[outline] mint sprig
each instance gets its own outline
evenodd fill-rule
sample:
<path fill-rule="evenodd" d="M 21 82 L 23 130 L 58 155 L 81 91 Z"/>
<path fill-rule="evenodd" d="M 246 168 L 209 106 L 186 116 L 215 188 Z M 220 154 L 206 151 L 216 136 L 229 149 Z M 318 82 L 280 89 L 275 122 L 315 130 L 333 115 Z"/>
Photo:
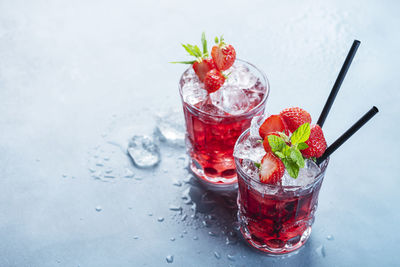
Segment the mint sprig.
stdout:
<path fill-rule="evenodd" d="M 270 135 L 267 138 L 272 151 L 275 155 L 281 159 L 287 171 L 291 177 L 296 178 L 298 177 L 299 169 L 305 167 L 305 161 L 300 151 L 307 148 L 308 146 L 305 142 L 309 139 L 310 133 L 310 127 L 309 123 L 304 123 L 292 134 L 290 138 L 284 133 L 279 133 L 280 136 Z M 291 146 L 288 145 L 290 140 Z"/>

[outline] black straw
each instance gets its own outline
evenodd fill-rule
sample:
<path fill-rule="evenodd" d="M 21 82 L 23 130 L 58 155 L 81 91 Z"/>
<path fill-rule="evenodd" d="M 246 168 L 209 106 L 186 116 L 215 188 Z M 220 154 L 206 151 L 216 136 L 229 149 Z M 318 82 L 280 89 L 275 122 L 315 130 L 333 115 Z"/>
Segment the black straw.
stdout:
<path fill-rule="evenodd" d="M 317 124 L 322 128 L 334 101 L 343 81 L 351 64 L 354 57 L 360 44 L 360 41 L 356 40 L 355 39 L 350 50 L 341 69 L 333 87 L 327 100 L 319 118 Z"/>
<path fill-rule="evenodd" d="M 317 159 L 317 163 L 318 165 L 326 159 L 338 148 L 344 143 L 356 132 L 365 124 L 375 115 L 376 115 L 379 111 L 377 107 L 374 106 L 363 116 L 352 126 L 343 134 L 332 144 L 327 148 L 325 152 L 321 157 Z"/>

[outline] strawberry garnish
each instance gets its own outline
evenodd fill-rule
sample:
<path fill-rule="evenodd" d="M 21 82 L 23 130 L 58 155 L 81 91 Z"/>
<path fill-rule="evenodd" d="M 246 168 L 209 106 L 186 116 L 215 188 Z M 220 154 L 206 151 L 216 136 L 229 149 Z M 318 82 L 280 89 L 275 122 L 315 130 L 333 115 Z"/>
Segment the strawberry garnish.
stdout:
<path fill-rule="evenodd" d="M 293 108 L 289 108 L 282 110 L 280 114 L 282 118 L 285 122 L 290 132 L 294 132 L 298 127 L 305 123 L 311 123 L 311 117 L 309 113 L 303 109 L 302 109 L 298 107 L 291 107 Z"/>
<path fill-rule="evenodd" d="M 190 61 L 182 61 L 172 62 L 170 63 L 192 64 L 192 66 L 196 74 L 199 78 L 199 80 L 203 82 L 206 75 L 209 71 L 216 68 L 216 66 L 213 59 L 209 57 L 207 46 L 207 41 L 205 35 L 203 31 L 201 40 L 202 44 L 202 52 L 200 49 L 197 45 L 185 44 L 181 44 L 184 48 L 189 54 L 189 55 L 193 56 L 197 59 L 196 60 Z"/>
<path fill-rule="evenodd" d="M 281 117 L 280 115 L 272 115 L 266 119 L 259 129 L 259 134 L 262 138 L 263 140 L 269 133 L 280 132 L 284 132 L 288 135 L 287 127 L 285 122 Z"/>
<path fill-rule="evenodd" d="M 259 176 L 260 174 L 260 180 L 262 183 L 271 184 L 276 184 L 279 182 L 285 171 L 285 167 L 281 160 L 272 153 L 271 152 L 267 152 L 262 159 L 261 162 Z"/>
<path fill-rule="evenodd" d="M 305 142 L 308 146 L 309 147 L 301 151 L 304 157 L 308 158 L 312 158 L 313 157 L 318 158 L 322 156 L 325 151 L 327 147 L 327 144 L 323 134 L 323 132 L 320 126 L 318 125 L 312 125 L 311 128 L 309 139 Z"/>
<path fill-rule="evenodd" d="M 225 43 L 223 37 L 221 36 L 220 40 L 216 37 L 215 39 L 216 45 L 212 47 L 211 55 L 216 65 L 219 70 L 223 71 L 228 69 L 233 65 L 236 58 L 236 54 L 235 50 L 232 45 L 228 44 Z"/>
<path fill-rule="evenodd" d="M 221 72 L 216 69 L 211 69 L 205 76 L 204 81 L 205 89 L 209 92 L 207 93 L 212 93 L 218 90 L 224 83 L 226 78 Z"/>
<path fill-rule="evenodd" d="M 209 71 L 216 68 L 216 67 L 212 58 L 207 58 L 203 59 L 203 58 L 199 61 L 195 61 L 193 64 L 193 68 L 196 74 L 199 78 L 199 80 L 203 82 L 206 75 Z"/>

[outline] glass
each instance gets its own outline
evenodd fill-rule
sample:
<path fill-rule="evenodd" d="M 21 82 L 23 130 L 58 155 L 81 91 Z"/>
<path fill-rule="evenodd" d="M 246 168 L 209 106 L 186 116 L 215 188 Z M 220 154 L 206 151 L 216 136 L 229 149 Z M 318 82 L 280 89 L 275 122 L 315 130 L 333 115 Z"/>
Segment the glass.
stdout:
<path fill-rule="evenodd" d="M 238 218 L 242 235 L 249 244 L 255 248 L 264 252 L 277 255 L 288 253 L 300 248 L 308 239 L 311 233 L 311 228 L 314 221 L 314 215 L 317 208 L 318 200 L 318 196 L 328 164 L 329 158 L 320 165 L 321 170 L 316 176 L 313 182 L 305 186 L 286 186 L 265 184 L 251 178 L 242 168 L 242 159 L 235 158 L 238 175 L 238 185 L 239 189 L 237 201 L 238 205 Z M 235 146 L 245 141 L 249 136 L 249 130 L 246 130 L 239 138 Z"/>
<path fill-rule="evenodd" d="M 260 85 L 265 89 L 259 101 L 245 112 L 238 115 L 234 115 L 226 113 L 221 115 L 210 114 L 184 101 L 182 89 L 185 83 L 184 76 L 186 72 L 190 71 L 191 66 L 182 76 L 179 85 L 179 89 L 182 101 L 184 114 L 186 123 L 186 144 L 188 153 L 190 157 L 190 170 L 197 176 L 201 182 L 205 183 L 209 188 L 214 189 L 229 190 L 237 188 L 237 177 L 233 154 L 233 151 L 236 140 L 245 129 L 249 128 L 252 117 L 264 114 L 265 105 L 269 92 L 269 83 L 264 73 L 253 65 L 243 60 L 238 59 L 235 61 L 244 65 L 259 79 Z"/>

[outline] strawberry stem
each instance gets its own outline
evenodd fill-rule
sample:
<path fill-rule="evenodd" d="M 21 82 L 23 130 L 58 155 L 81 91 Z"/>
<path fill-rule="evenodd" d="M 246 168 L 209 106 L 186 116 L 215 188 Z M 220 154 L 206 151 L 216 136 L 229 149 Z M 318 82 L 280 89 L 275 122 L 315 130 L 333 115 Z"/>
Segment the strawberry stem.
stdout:
<path fill-rule="evenodd" d="M 201 40 L 203 48 L 203 57 L 207 57 L 208 55 L 207 42 L 205 34 L 205 32 L 203 32 L 202 35 Z"/>

